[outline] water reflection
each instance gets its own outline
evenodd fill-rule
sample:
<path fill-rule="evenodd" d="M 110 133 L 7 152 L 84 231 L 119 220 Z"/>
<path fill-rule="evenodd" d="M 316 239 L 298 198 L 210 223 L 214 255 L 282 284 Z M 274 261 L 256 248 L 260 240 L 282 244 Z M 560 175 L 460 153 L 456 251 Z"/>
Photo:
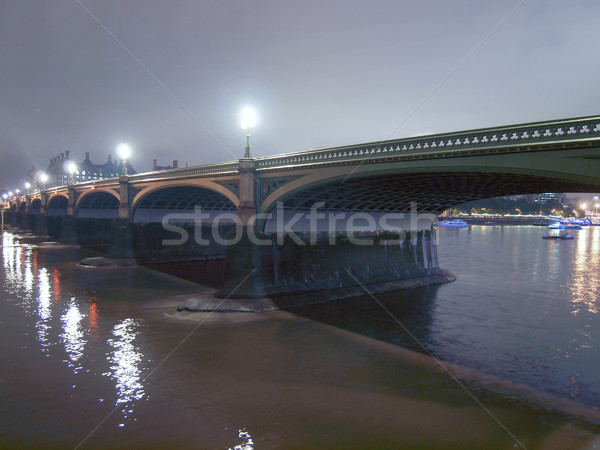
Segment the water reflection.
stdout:
<path fill-rule="evenodd" d="M 73 297 L 69 306 L 65 314 L 60 318 L 63 325 L 63 332 L 61 336 L 69 359 L 64 361 L 72 368 L 76 374 L 82 367 L 79 361 L 83 354 L 86 343 L 83 330 L 81 324 L 83 317 L 75 300 Z"/>
<path fill-rule="evenodd" d="M 140 325 L 139 321 L 129 318 L 123 320 L 113 327 L 112 335 L 115 337 L 108 340 L 109 345 L 114 349 L 109 353 L 108 360 L 111 364 L 111 371 L 104 374 L 116 380 L 117 399 L 116 404 L 123 404 L 122 411 L 124 418 L 128 418 L 129 414 L 132 413 L 133 402 L 142 399 L 145 395 L 144 388 L 141 379 L 141 369 L 140 364 L 143 359 L 143 355 L 140 351 L 134 344 L 135 339 L 139 332 L 138 329 Z"/>
<path fill-rule="evenodd" d="M 598 297 L 600 290 L 600 273 L 597 269 L 600 265 L 600 234 L 598 229 L 587 229 L 579 232 L 576 241 L 575 254 L 573 260 L 572 277 L 568 286 L 571 293 L 571 300 L 573 307 L 572 314 L 577 315 L 583 310 L 593 314 L 598 314 Z M 589 270 L 594 267 L 597 270 Z"/>
<path fill-rule="evenodd" d="M 229 450 L 250 450 L 254 449 L 254 445 L 253 441 L 249 432 L 248 432 L 244 429 L 240 429 L 238 432 L 238 436 L 239 438 L 244 440 L 245 441 L 241 444 L 237 445 L 232 448 L 229 448 Z"/>
<path fill-rule="evenodd" d="M 39 319 L 36 323 L 37 335 L 43 352 L 47 352 L 51 344 L 49 340 L 49 331 L 51 327 L 50 322 L 51 317 L 50 300 L 51 296 L 50 289 L 50 276 L 46 268 L 41 268 L 38 273 L 38 287 L 37 308 L 37 312 Z"/>
<path fill-rule="evenodd" d="M 6 299 L 15 302 L 32 322 L 35 332 L 34 336 L 42 351 L 47 357 L 56 356 L 56 352 L 50 352 L 50 348 L 63 347 L 67 355 L 60 353 L 60 360 L 73 370 L 76 375 L 82 372 L 100 373 L 115 380 L 116 403 L 123 405 L 122 411 L 124 418 L 130 418 L 134 402 L 146 397 L 141 377 L 143 354 L 136 346 L 136 338 L 139 334 L 140 321 L 132 318 L 127 318 L 114 325 L 114 321 L 100 315 L 99 308 L 100 299 L 94 296 L 84 299 L 71 295 L 62 284 L 63 273 L 59 267 L 44 267 L 46 261 L 52 261 L 51 257 L 46 260 L 45 248 L 26 244 L 26 239 L 5 231 L 0 240 L 2 246 L 0 267 L 4 273 L 0 274 L 0 278 L 4 277 L 4 292 L 11 294 Z M 104 354 L 107 343 L 112 350 L 107 355 L 108 364 L 98 371 L 92 354 L 99 350 Z M 113 330 L 108 336 L 102 330 Z M 41 263 L 39 260 L 40 254 L 45 255 Z"/>

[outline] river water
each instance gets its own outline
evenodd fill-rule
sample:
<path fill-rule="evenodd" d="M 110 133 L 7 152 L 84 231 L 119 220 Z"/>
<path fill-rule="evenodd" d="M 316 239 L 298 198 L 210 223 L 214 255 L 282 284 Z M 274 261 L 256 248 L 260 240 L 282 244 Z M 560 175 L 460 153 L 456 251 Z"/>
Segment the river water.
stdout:
<path fill-rule="evenodd" d="M 46 243 L 36 237 L 4 232 L 0 252 L 0 444 L 2 448 L 43 447 L 171 447 L 236 449 L 265 448 L 571 448 L 599 446 L 600 362 L 599 320 L 600 290 L 600 227 L 579 230 L 574 241 L 544 241 L 545 228 L 474 226 L 465 230 L 439 230 L 439 258 L 442 266 L 457 274 L 457 281 L 445 285 L 261 314 L 176 313 L 176 305 L 203 288 L 197 284 L 146 268 L 87 268 L 77 264 L 90 252 L 77 247 Z"/>

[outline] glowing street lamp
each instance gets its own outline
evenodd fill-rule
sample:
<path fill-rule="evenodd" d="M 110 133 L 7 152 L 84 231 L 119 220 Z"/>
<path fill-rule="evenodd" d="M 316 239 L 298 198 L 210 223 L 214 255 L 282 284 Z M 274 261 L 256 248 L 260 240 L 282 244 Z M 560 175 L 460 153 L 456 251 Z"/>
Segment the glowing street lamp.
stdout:
<path fill-rule="evenodd" d="M 127 176 L 127 160 L 131 155 L 131 150 L 129 146 L 125 143 L 120 143 L 116 148 L 117 153 L 121 159 L 123 163 L 123 175 Z"/>
<path fill-rule="evenodd" d="M 67 161 L 64 167 L 68 174 L 67 184 L 71 184 L 74 180 L 73 175 L 74 173 L 77 169 L 77 165 L 72 161 Z"/>
<path fill-rule="evenodd" d="M 244 158 L 252 158 L 251 153 L 251 148 L 249 143 L 250 135 L 250 131 L 255 127 L 257 122 L 257 118 L 256 113 L 254 109 L 249 107 L 245 107 L 241 112 L 241 126 L 246 132 L 246 138 L 247 138 L 245 150 Z"/>
<path fill-rule="evenodd" d="M 25 182 L 24 186 L 25 186 L 28 196 L 29 194 L 29 189 L 31 188 L 31 184 L 29 182 Z"/>
<path fill-rule="evenodd" d="M 38 177 L 41 182 L 42 182 L 43 186 L 43 190 L 47 189 L 46 188 L 46 183 L 48 180 L 48 176 L 46 173 L 42 172 L 43 173 L 40 173 Z"/>
<path fill-rule="evenodd" d="M 9 198 L 12 199 L 13 195 L 13 193 L 14 192 L 10 191 L 8 193 Z"/>
<path fill-rule="evenodd" d="M 20 192 L 21 191 L 17 188 L 18 189 L 15 189 L 16 196 L 18 197 Z"/>

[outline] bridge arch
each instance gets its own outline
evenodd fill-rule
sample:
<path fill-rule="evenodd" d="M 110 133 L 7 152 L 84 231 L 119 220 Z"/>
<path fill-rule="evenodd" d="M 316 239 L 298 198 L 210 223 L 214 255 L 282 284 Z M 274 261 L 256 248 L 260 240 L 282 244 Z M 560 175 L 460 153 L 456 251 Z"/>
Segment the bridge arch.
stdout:
<path fill-rule="evenodd" d="M 33 198 L 30 204 L 29 213 L 32 214 L 37 214 L 41 212 L 41 207 L 42 205 L 41 198 Z"/>
<path fill-rule="evenodd" d="M 76 205 L 76 214 L 77 218 L 96 218 L 111 219 L 117 217 L 120 200 L 118 195 L 115 191 L 108 189 L 95 189 L 84 192 L 77 200 Z"/>
<path fill-rule="evenodd" d="M 26 212 L 27 206 L 27 202 L 24 200 L 19 203 L 18 210 L 19 213 L 23 214 Z"/>
<path fill-rule="evenodd" d="M 229 191 L 230 195 L 224 195 L 220 192 L 202 185 L 190 183 L 174 185 L 170 184 L 143 190 L 136 196 L 132 208 L 132 222 L 152 222 L 161 221 L 164 214 L 177 211 L 192 211 L 199 206 L 204 211 L 215 213 L 229 211 L 236 212 L 238 199 Z"/>
<path fill-rule="evenodd" d="M 561 174 L 539 167 L 466 166 L 454 163 L 446 166 L 436 165 L 432 167 L 420 166 L 370 169 L 359 167 L 352 173 L 352 167 L 332 170 L 323 178 L 323 172 L 316 171 L 285 184 L 266 198 L 261 206 L 261 213 L 273 213 L 278 206 L 282 206 L 285 220 L 290 221 L 294 214 L 301 212 L 306 216 L 313 206 L 318 208 L 318 213 L 330 213 L 323 223 L 331 223 L 328 218 L 338 213 L 359 213 L 368 215 L 379 224 L 384 214 L 391 213 L 403 213 L 402 227 L 412 226 L 407 213 L 413 212 L 424 213 L 419 216 L 419 229 L 426 229 L 435 217 L 450 207 L 475 200 L 500 196 L 546 192 L 597 192 L 600 188 L 600 179 L 585 174 Z M 278 226 L 277 212 L 259 224 L 259 228 L 269 231 Z M 306 231 L 309 223 L 305 217 L 297 222 L 298 229 Z M 347 230 L 347 222 L 340 222 L 339 226 Z"/>
<path fill-rule="evenodd" d="M 48 215 L 64 215 L 67 213 L 68 201 L 68 197 L 61 193 L 60 194 L 56 194 L 50 197 L 47 202 L 47 211 Z"/>
<path fill-rule="evenodd" d="M 592 166 L 589 150 L 581 149 L 579 156 L 571 154 L 567 157 L 561 155 L 560 150 L 539 152 L 535 154 L 521 154 L 518 159 L 492 155 L 481 158 L 457 157 L 431 161 L 426 159 L 393 163 L 338 166 L 305 171 L 304 175 L 287 183 L 267 196 L 261 205 L 260 212 L 269 213 L 281 202 L 288 209 L 309 209 L 317 200 L 326 202 L 324 209 L 339 210 L 410 211 L 410 202 L 416 202 L 419 211 L 439 213 L 452 206 L 474 200 L 498 196 L 545 192 L 594 192 L 600 190 L 600 177 Z M 568 171 L 562 171 L 566 165 L 570 166 Z"/>
<path fill-rule="evenodd" d="M 134 196 L 131 207 L 134 213 L 140 202 L 156 191 L 160 191 L 171 188 L 198 188 L 217 193 L 229 200 L 236 208 L 239 203 L 239 199 L 234 192 L 219 184 L 208 180 L 201 179 L 197 180 L 191 180 L 184 182 L 179 182 L 175 183 L 171 182 L 155 183 L 143 189 Z"/>

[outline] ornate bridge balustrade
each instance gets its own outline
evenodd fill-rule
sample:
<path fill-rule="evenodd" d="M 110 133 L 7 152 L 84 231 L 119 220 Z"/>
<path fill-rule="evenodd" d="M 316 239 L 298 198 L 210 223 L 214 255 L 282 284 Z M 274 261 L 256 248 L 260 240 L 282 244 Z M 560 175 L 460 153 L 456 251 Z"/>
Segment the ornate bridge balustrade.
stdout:
<path fill-rule="evenodd" d="M 433 220 L 443 210 L 463 202 L 496 196 L 546 192 L 600 192 L 600 116 L 593 116 L 391 140 L 143 174 L 62 186 L 30 194 L 10 204 L 15 221 L 43 233 L 47 229 L 64 242 L 103 242 L 111 257 L 156 260 L 203 257 L 225 258 L 225 277 L 218 294 L 223 297 L 254 297 L 354 290 L 360 283 L 369 283 L 372 289 L 441 281 L 449 276 L 439 268 Z M 352 240 L 356 235 L 374 244 L 368 245 Z"/>

